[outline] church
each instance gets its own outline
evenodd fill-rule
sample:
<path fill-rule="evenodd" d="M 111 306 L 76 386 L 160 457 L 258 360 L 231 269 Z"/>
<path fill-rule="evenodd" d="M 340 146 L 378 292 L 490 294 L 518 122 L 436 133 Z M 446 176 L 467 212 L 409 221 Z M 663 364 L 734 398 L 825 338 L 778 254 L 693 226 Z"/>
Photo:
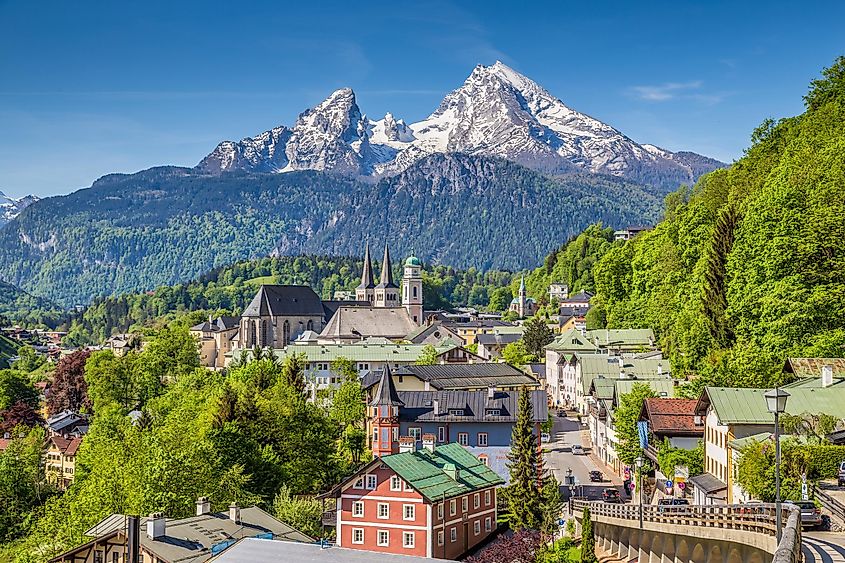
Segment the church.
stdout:
<path fill-rule="evenodd" d="M 360 283 L 355 290 L 355 300 L 323 300 L 309 286 L 287 285 L 262 285 L 236 322 L 229 322 L 227 349 L 247 349 L 256 347 L 280 349 L 295 341 L 299 343 L 339 344 L 360 342 L 368 338 L 402 339 L 419 327 L 423 320 L 422 263 L 416 256 L 410 256 L 404 262 L 401 286 L 395 283 L 389 249 L 385 244 L 379 280 L 377 284 L 369 247 L 367 243 Z M 221 335 L 212 334 L 215 323 L 209 322 L 190 329 L 199 338 L 204 349 L 215 348 L 215 353 L 207 353 L 203 355 L 210 367 L 223 367 L 224 353 L 216 350 Z"/>

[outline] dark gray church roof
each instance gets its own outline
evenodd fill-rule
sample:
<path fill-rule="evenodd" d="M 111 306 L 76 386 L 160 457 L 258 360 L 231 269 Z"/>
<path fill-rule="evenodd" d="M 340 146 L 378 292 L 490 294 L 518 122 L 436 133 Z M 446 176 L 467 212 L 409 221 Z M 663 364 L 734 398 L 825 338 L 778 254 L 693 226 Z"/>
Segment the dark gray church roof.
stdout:
<path fill-rule="evenodd" d="M 531 376 L 516 368 L 505 363 L 471 363 L 466 364 L 409 365 L 400 367 L 395 371 L 396 375 L 412 375 L 423 381 L 428 381 L 434 389 L 466 389 L 496 387 L 538 386 L 539 382 Z"/>
<path fill-rule="evenodd" d="M 371 289 L 375 287 L 374 278 L 370 253 L 369 242 L 366 246 L 361 282 L 357 287 L 357 289 Z"/>
<path fill-rule="evenodd" d="M 383 262 L 382 263 L 380 282 L 376 287 L 379 288 L 398 288 L 398 286 L 394 283 L 391 263 L 388 246 L 385 245 Z"/>
<path fill-rule="evenodd" d="M 380 377 L 377 389 L 370 404 L 373 406 L 382 406 L 386 405 L 397 406 L 405 405 L 399 397 L 396 390 L 388 364 L 385 365 Z"/>
<path fill-rule="evenodd" d="M 322 302 L 317 294 L 309 286 L 283 285 L 262 285 L 253 299 L 243 312 L 242 316 L 247 317 L 276 316 L 324 316 L 324 310 Z"/>

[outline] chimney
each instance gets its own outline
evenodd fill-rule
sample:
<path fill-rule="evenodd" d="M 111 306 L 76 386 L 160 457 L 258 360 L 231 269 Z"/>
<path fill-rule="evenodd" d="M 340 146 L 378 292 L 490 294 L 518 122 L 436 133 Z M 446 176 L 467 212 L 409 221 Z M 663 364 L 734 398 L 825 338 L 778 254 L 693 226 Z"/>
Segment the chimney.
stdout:
<path fill-rule="evenodd" d="M 494 399 L 495 395 L 495 388 L 491 386 L 492 387 L 488 387 L 487 392 L 487 397 L 488 401 Z"/>
<path fill-rule="evenodd" d="M 833 367 L 830 365 L 822 366 L 821 373 L 821 384 L 822 388 L 826 388 L 833 385 Z"/>
<path fill-rule="evenodd" d="M 618 358 L 618 363 L 620 370 L 624 368 L 624 358 L 620 355 Z"/>
<path fill-rule="evenodd" d="M 657 366 L 657 374 L 658 376 L 662 376 L 663 374 L 663 367 L 661 363 L 658 363 Z"/>
<path fill-rule="evenodd" d="M 433 452 L 435 448 L 436 438 L 435 434 L 425 434 L 422 436 L 423 448 L 431 452 Z"/>
<path fill-rule="evenodd" d="M 439 404 L 439 400 L 438 399 L 434 399 L 432 403 L 433 407 L 433 414 L 436 416 L 440 414 Z"/>
<path fill-rule="evenodd" d="M 166 525 L 163 513 L 151 513 L 146 523 L 146 531 L 148 538 L 155 540 L 162 538 L 166 535 Z"/>
<path fill-rule="evenodd" d="M 196 515 L 200 516 L 208 514 L 211 512 L 210 507 L 210 503 L 207 497 L 199 497 L 196 503 Z"/>
<path fill-rule="evenodd" d="M 229 505 L 229 519 L 233 521 L 234 523 L 238 524 L 241 522 L 240 515 L 240 507 L 234 502 Z"/>
<path fill-rule="evenodd" d="M 399 453 L 414 453 L 416 450 L 416 441 L 414 437 L 410 436 L 401 436 L 399 439 Z"/>
<path fill-rule="evenodd" d="M 457 481 L 459 478 L 459 471 L 453 463 L 447 463 L 443 466 L 443 470 L 452 480 Z"/>
<path fill-rule="evenodd" d="M 127 517 L 127 555 L 128 555 L 126 563 L 139 563 L 140 547 L 140 518 L 136 515 L 131 515 Z"/>

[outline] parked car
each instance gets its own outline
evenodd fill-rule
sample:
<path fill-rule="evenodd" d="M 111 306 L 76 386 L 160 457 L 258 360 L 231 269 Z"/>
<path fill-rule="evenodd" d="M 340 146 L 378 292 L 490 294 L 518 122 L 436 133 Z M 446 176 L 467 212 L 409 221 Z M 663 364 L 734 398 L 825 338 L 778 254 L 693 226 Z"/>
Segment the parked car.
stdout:
<path fill-rule="evenodd" d="M 817 508 L 814 502 L 810 501 L 799 501 L 785 501 L 785 504 L 791 504 L 800 508 L 801 514 L 801 521 L 802 527 L 819 527 L 822 523 L 821 509 Z"/>
<path fill-rule="evenodd" d="M 591 482 L 602 482 L 604 481 L 604 477 L 601 471 L 594 470 L 589 472 L 589 477 Z"/>
<path fill-rule="evenodd" d="M 571 447 L 571 451 L 573 455 L 583 455 L 586 453 L 585 452 L 583 448 L 580 444 L 573 444 Z"/>
<path fill-rule="evenodd" d="M 840 463 L 838 474 L 838 486 L 843 487 L 841 486 L 845 486 L 845 460 Z"/>
<path fill-rule="evenodd" d="M 602 498 L 604 502 L 609 503 L 622 503 L 621 497 L 618 490 L 614 488 L 606 488 L 602 493 Z"/>
<path fill-rule="evenodd" d="M 544 443 L 548 443 L 551 441 L 550 434 L 545 432 L 541 433 L 541 442 Z"/>

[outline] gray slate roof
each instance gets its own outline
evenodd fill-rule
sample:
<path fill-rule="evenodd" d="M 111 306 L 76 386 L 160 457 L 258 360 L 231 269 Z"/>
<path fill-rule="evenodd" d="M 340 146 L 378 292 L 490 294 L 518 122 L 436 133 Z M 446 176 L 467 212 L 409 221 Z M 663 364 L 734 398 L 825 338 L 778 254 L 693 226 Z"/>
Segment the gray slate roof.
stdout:
<path fill-rule="evenodd" d="M 539 382 L 531 376 L 516 368 L 505 363 L 473 363 L 467 364 L 411 365 L 401 367 L 395 371 L 396 375 L 412 375 L 423 381 L 428 381 L 431 387 L 438 389 L 466 389 L 494 387 L 513 387 L 524 386 L 535 387 L 539 386 Z"/>
<path fill-rule="evenodd" d="M 283 285 L 262 285 L 253 299 L 243 312 L 242 316 L 247 317 L 274 316 L 324 316 L 323 304 L 318 295 L 309 286 Z"/>
<path fill-rule="evenodd" d="M 241 522 L 237 523 L 229 519 L 227 513 L 214 513 L 180 519 L 166 519 L 165 537 L 154 540 L 148 537 L 145 533 L 147 518 L 141 518 L 141 546 L 155 554 L 159 560 L 170 562 L 191 563 L 209 560 L 211 547 L 225 541 L 236 539 L 254 537 L 259 534 L 272 533 L 274 538 L 300 542 L 312 542 L 313 539 L 278 520 L 258 507 L 240 509 Z M 126 517 L 122 514 L 112 514 L 85 533 L 89 537 L 98 537 L 125 528 Z"/>
<path fill-rule="evenodd" d="M 503 346 L 517 341 L 521 339 L 523 335 L 519 333 L 490 333 L 486 334 L 480 334 L 476 335 L 476 342 L 481 345 L 490 346 L 500 345 Z"/>
<path fill-rule="evenodd" d="M 284 562 L 315 563 L 416 563 L 445 561 L 445 560 L 344 548 L 333 546 L 326 548 L 322 547 L 318 544 L 309 544 L 280 541 L 273 541 L 250 538 L 246 538 L 231 547 L 212 560 L 216 563 L 279 563 Z"/>
<path fill-rule="evenodd" d="M 486 391 L 444 390 L 446 391 L 398 391 L 398 397 L 405 405 L 399 409 L 400 421 L 409 423 L 428 422 L 478 422 L 511 423 L 516 422 L 519 395 L 520 391 L 495 391 L 491 399 Z M 535 421 L 542 422 L 548 419 L 547 397 L 544 390 L 530 390 Z M 449 414 L 450 409 L 464 409 L 464 416 Z M 499 409 L 499 416 L 488 415 L 486 409 Z M 435 401 L 439 412 L 435 413 Z"/>
<path fill-rule="evenodd" d="M 380 377 L 377 390 L 371 402 L 371 406 L 400 406 L 405 405 L 398 396 L 388 364 L 385 365 Z"/>
<path fill-rule="evenodd" d="M 403 338 L 418 327 L 404 307 L 378 307 L 370 306 L 364 307 L 348 306 L 344 305 L 338 308 L 321 333 L 321 337 L 329 339 L 334 338 L 365 338 L 371 336 L 382 336 L 394 339 Z"/>
<path fill-rule="evenodd" d="M 214 332 L 219 332 L 224 331 L 238 327 L 239 323 L 239 317 L 227 316 L 221 316 L 210 322 L 206 321 L 190 328 L 191 331 Z"/>

